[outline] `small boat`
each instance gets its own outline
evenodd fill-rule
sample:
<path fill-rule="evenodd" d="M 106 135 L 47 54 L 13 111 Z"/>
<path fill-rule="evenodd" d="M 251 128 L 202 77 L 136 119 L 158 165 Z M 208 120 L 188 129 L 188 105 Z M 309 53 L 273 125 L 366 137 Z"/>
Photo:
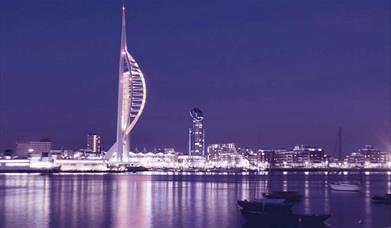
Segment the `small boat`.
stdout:
<path fill-rule="evenodd" d="M 242 210 L 241 212 L 248 222 L 253 223 L 267 225 L 281 225 L 294 225 L 314 227 L 314 226 L 323 224 L 332 215 L 328 214 L 308 214 L 286 213 L 274 213 L 262 211 L 248 211 Z"/>
<path fill-rule="evenodd" d="M 296 202 L 300 201 L 302 197 L 298 192 L 292 191 L 274 191 L 270 192 L 261 194 L 264 195 L 262 196 L 268 199 L 283 199 L 288 202 Z"/>
<path fill-rule="evenodd" d="M 372 197 L 372 201 L 376 203 L 380 203 L 391 204 L 391 194 L 389 193 L 381 196 L 377 195 L 376 195 Z"/>
<path fill-rule="evenodd" d="M 243 211 L 259 211 L 278 212 L 282 212 L 280 213 L 287 212 L 291 212 L 291 208 L 294 204 L 287 203 L 285 200 L 281 199 L 256 199 L 251 201 L 243 200 L 239 200 L 237 201 L 238 205 L 242 208 Z"/>
<path fill-rule="evenodd" d="M 332 183 L 329 185 L 330 189 L 338 191 L 352 191 L 356 192 L 361 190 L 361 186 L 357 184 L 348 183 L 340 182 L 335 182 L 337 183 Z"/>
<path fill-rule="evenodd" d="M 149 169 L 145 167 L 141 166 L 126 166 L 126 170 L 129 172 L 134 172 L 132 173 L 140 172 L 149 171 Z"/>

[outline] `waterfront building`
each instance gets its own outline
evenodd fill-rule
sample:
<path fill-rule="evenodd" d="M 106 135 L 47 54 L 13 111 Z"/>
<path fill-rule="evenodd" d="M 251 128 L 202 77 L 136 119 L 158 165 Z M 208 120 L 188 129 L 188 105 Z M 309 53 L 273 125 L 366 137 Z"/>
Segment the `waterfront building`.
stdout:
<path fill-rule="evenodd" d="M 130 152 L 129 155 L 129 163 L 133 166 L 141 166 L 147 168 L 163 169 L 166 168 L 175 168 L 177 167 L 178 153 L 174 152 L 169 152 L 165 153 L 161 152 L 155 153 L 150 152 L 144 153 L 139 152 L 139 153 Z"/>
<path fill-rule="evenodd" d="M 281 149 L 279 150 L 275 150 L 274 153 L 274 158 L 275 166 L 278 167 L 291 167 L 296 166 L 297 156 L 297 155 L 294 151 L 290 150 Z"/>
<path fill-rule="evenodd" d="M 375 167 L 384 165 L 391 161 L 390 154 L 386 152 L 383 152 L 376 148 L 370 145 L 365 145 L 364 148 L 361 148 L 356 151 L 352 152 L 350 155 L 346 156 L 345 161 L 349 167 Z"/>
<path fill-rule="evenodd" d="M 45 155 L 46 155 L 50 152 L 52 143 L 50 139 L 42 139 L 44 140 L 36 141 L 32 141 L 18 142 L 16 143 L 16 147 L 15 156 L 20 157 L 39 157 Z"/>
<path fill-rule="evenodd" d="M 59 165 L 62 172 L 63 171 L 74 171 L 93 172 L 99 171 L 104 172 L 109 171 L 106 161 L 105 161 L 101 159 L 80 159 L 77 158 L 73 159 L 59 159 L 55 160 L 55 164 Z"/>
<path fill-rule="evenodd" d="M 248 168 L 250 164 L 248 159 L 245 154 L 241 154 L 238 152 L 238 148 L 235 143 L 225 143 L 223 144 L 212 144 L 208 145 L 207 152 L 208 150 L 208 167 L 211 168 Z"/>
<path fill-rule="evenodd" d="M 169 169 L 183 170 L 198 169 L 202 169 L 206 168 L 206 160 L 204 156 L 191 155 L 182 155 L 181 153 L 171 150 L 171 148 L 167 148 L 169 149 L 164 152 L 156 152 L 138 153 L 130 152 L 129 163 L 133 166 L 141 166 L 146 168 L 157 169 L 164 169 L 162 170 Z"/>
<path fill-rule="evenodd" d="M 123 5 L 122 10 L 122 21 L 121 38 L 120 55 L 119 68 L 118 91 L 117 124 L 117 134 L 116 141 L 108 151 L 106 154 L 106 159 L 113 162 L 128 162 L 130 147 L 130 134 L 135 125 L 138 121 L 143 111 L 146 101 L 146 86 L 143 74 L 138 64 L 130 54 L 128 50 L 126 36 L 125 9 Z"/>
<path fill-rule="evenodd" d="M 198 169 L 202 170 L 202 169 L 206 168 L 206 159 L 204 156 L 190 155 L 192 156 L 184 155 L 180 155 L 178 156 L 177 165 L 178 163 L 177 167 L 181 170 L 182 170 L 186 171 L 188 169 Z"/>
<path fill-rule="evenodd" d="M 298 146 L 294 146 L 293 150 L 276 150 L 267 152 L 262 150 L 260 155 L 261 161 L 266 161 L 276 167 L 304 167 L 308 168 L 317 167 L 326 167 L 328 164 L 328 157 L 323 148 L 311 147 L 303 145 Z"/>
<path fill-rule="evenodd" d="M 193 156 L 205 156 L 205 131 L 204 124 L 203 119 L 204 121 L 204 115 L 202 111 L 198 108 L 194 108 L 190 111 L 190 115 L 192 119 L 192 125 L 190 129 L 189 127 L 189 143 L 188 155 Z"/>
<path fill-rule="evenodd" d="M 295 146 L 293 150 L 293 151 L 296 155 L 296 163 L 303 164 L 307 167 L 310 167 L 316 164 L 322 164 L 326 163 L 328 157 L 327 156 L 324 150 L 325 149 L 301 145 L 299 146 Z"/>
<path fill-rule="evenodd" d="M 101 137 L 98 135 L 94 133 L 89 133 L 87 136 L 87 151 L 90 152 L 97 154 L 101 154 Z"/>
<path fill-rule="evenodd" d="M 256 155 L 256 161 L 258 165 L 260 163 L 267 164 L 268 167 L 274 167 L 276 162 L 276 150 L 274 150 L 258 149 Z"/>
<path fill-rule="evenodd" d="M 365 163 L 365 156 L 362 154 L 356 151 L 355 151 L 348 155 L 346 156 L 345 161 L 344 163 L 349 167 L 363 167 Z"/>
<path fill-rule="evenodd" d="M 249 156 L 255 155 L 256 154 L 253 149 L 252 149 L 248 147 L 238 147 L 237 145 L 236 149 L 238 154 L 240 154 L 246 157 Z"/>
<path fill-rule="evenodd" d="M 249 166 L 250 164 L 248 159 L 244 156 L 240 154 L 223 154 L 221 155 L 220 156 L 220 160 L 216 162 L 211 162 L 212 167 L 226 168 L 230 169 L 231 168 L 249 168 Z"/>
<path fill-rule="evenodd" d="M 235 143 L 226 143 L 224 144 L 209 144 L 207 148 L 208 160 L 215 161 L 223 160 L 223 157 L 226 157 L 230 155 L 238 154 Z"/>

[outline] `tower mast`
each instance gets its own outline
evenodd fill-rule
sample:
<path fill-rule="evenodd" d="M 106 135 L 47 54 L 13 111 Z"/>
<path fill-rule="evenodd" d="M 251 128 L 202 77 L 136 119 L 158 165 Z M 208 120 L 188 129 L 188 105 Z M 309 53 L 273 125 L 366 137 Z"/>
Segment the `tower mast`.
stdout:
<path fill-rule="evenodd" d="M 335 158 L 338 158 L 336 159 L 341 160 L 342 158 L 342 127 L 338 127 L 338 131 L 337 136 L 335 143 L 334 150 L 334 154 Z"/>

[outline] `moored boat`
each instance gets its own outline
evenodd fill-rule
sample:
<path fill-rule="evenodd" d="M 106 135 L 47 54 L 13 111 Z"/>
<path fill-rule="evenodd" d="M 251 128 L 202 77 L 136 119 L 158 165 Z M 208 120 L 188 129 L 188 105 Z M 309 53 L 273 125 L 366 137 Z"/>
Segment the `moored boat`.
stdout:
<path fill-rule="evenodd" d="M 380 203 L 391 204 L 391 195 L 389 192 L 388 194 L 382 195 L 376 195 L 372 197 L 372 201 L 376 203 Z"/>
<path fill-rule="evenodd" d="M 361 186 L 357 184 L 350 183 L 338 182 L 334 182 L 336 183 L 332 183 L 329 185 L 330 189 L 338 191 L 345 191 L 356 192 L 361 190 Z"/>

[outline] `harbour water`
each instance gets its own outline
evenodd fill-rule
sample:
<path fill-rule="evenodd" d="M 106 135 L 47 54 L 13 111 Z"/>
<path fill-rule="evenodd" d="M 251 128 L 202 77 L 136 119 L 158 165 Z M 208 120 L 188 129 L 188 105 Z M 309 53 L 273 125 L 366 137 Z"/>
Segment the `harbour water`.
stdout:
<path fill-rule="evenodd" d="M 251 175 L 199 175 L 195 174 L 183 175 L 174 175 L 166 173 L 151 173 L 129 174 L 58 174 L 46 175 L 32 174 L 20 175 L 0 174 L 0 227 L 222 227 L 243 227 L 245 223 L 236 204 L 237 199 L 261 198 L 263 192 L 277 190 L 298 191 L 304 196 L 303 200 L 293 207 L 295 211 L 309 213 L 329 212 L 333 215 L 327 222 L 330 227 L 391 227 L 391 205 L 374 204 L 371 200 L 371 195 L 391 193 L 391 175 L 384 174 L 353 175 L 314 173 Z M 357 193 L 335 192 L 327 189 L 330 182 L 344 180 L 360 182 L 363 186 L 362 191 Z"/>

